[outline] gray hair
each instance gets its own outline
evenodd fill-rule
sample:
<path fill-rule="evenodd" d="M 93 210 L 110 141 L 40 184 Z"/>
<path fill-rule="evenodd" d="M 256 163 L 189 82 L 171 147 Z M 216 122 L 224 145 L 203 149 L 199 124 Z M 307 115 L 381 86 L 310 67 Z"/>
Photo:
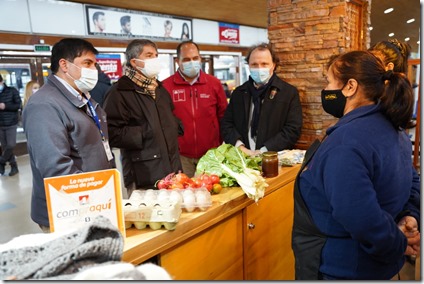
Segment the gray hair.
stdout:
<path fill-rule="evenodd" d="M 135 39 L 129 43 L 126 49 L 125 56 L 126 54 L 126 65 L 131 67 L 130 60 L 134 58 L 138 58 L 139 56 L 143 51 L 144 46 L 151 46 L 157 50 L 157 47 L 155 43 L 149 40 L 145 39 Z"/>

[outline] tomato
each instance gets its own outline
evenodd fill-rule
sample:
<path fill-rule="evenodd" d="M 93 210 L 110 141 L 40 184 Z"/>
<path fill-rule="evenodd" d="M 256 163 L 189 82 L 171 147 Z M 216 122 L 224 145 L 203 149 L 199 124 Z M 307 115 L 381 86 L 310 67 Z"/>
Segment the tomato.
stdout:
<path fill-rule="evenodd" d="M 156 184 L 157 188 L 160 189 L 166 189 L 168 188 L 168 184 L 167 182 L 163 180 L 159 180 Z"/>
<path fill-rule="evenodd" d="M 214 174 L 213 174 L 211 175 L 210 176 L 210 177 L 212 184 L 219 184 L 220 182 L 220 177 L 218 175 Z"/>
<path fill-rule="evenodd" d="M 183 189 L 184 187 L 184 185 L 182 183 L 178 182 L 173 182 L 170 186 L 169 188 L 172 189 Z"/>
<path fill-rule="evenodd" d="M 211 191 L 213 187 L 214 186 L 210 183 L 207 184 L 203 183 L 202 186 L 206 188 L 210 193 Z"/>
<path fill-rule="evenodd" d="M 215 194 L 219 194 L 221 192 L 222 188 L 222 186 L 218 183 L 214 184 L 213 183 L 213 187 L 212 192 Z"/>
<path fill-rule="evenodd" d="M 190 178 L 189 177 L 185 183 L 183 183 L 184 187 L 184 188 L 188 188 L 189 187 L 194 188 L 195 186 L 195 182 Z"/>
<path fill-rule="evenodd" d="M 211 180 L 210 176 L 206 174 L 202 174 L 200 177 L 200 179 L 202 182 L 202 184 L 212 184 L 211 181 Z"/>
<path fill-rule="evenodd" d="M 179 183 L 183 184 L 187 182 L 187 181 L 191 179 L 185 174 L 180 172 L 173 177 L 173 181 Z"/>
<path fill-rule="evenodd" d="M 200 188 L 202 185 L 202 183 L 200 179 L 198 178 L 192 178 L 193 183 L 192 187 L 195 188 Z"/>

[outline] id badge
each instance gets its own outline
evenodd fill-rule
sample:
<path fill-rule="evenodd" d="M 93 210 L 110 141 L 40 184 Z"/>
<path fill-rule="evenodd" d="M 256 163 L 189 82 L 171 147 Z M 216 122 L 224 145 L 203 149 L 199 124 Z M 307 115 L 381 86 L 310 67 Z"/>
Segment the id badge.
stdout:
<path fill-rule="evenodd" d="M 109 162 L 110 161 L 114 158 L 113 157 L 112 152 L 109 145 L 108 140 L 104 140 L 106 141 L 102 141 L 104 148 Z"/>

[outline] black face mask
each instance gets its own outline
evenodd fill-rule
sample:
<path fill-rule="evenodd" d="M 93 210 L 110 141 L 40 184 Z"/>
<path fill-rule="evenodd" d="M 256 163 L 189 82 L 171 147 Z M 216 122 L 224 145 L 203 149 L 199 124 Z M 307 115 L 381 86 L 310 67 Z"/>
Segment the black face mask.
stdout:
<path fill-rule="evenodd" d="M 342 92 L 342 88 L 337 90 L 322 90 L 321 93 L 321 99 L 323 108 L 327 113 L 336 117 L 336 118 L 340 118 L 343 116 L 346 103 L 346 97 L 345 97 Z"/>

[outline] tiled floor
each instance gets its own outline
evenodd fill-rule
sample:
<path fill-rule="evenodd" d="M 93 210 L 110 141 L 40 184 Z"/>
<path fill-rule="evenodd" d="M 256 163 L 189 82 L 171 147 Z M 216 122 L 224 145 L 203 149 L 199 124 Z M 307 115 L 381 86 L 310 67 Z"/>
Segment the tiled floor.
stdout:
<path fill-rule="evenodd" d="M 41 233 L 41 229 L 30 219 L 30 206 L 32 178 L 28 155 L 21 155 L 17 159 L 19 169 L 20 173 L 12 177 L 6 176 L 0 176 L 0 225 L 1 229 L 0 238 L 0 244 L 6 243 L 15 237 L 24 234 Z M 401 272 L 400 277 L 401 280 L 414 280 L 415 267 L 411 263 L 407 262 Z M 119 162 L 119 153 L 114 151 L 115 156 Z M 10 170 L 8 166 L 6 169 L 6 174 Z M 124 198 L 127 196 L 124 192 Z M 120 169 L 120 165 L 118 165 L 118 169 Z M 398 280 L 396 276 L 394 280 Z"/>

